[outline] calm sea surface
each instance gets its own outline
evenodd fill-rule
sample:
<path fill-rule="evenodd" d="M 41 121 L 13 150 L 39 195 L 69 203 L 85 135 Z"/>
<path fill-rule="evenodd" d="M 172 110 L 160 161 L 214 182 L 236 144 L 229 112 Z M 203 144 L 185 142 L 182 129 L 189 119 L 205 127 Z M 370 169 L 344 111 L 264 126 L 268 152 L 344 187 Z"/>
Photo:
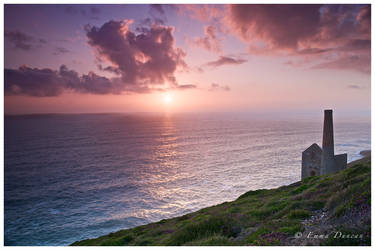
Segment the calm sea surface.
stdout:
<path fill-rule="evenodd" d="M 262 188 L 271 188 L 296 182 L 300 179 L 301 152 L 316 141 L 321 146 L 322 132 L 322 119 L 317 121 L 297 120 L 263 120 L 246 116 L 194 115 L 147 115 L 98 114 L 94 115 L 49 115 L 5 116 L 5 245 L 66 245 L 78 240 L 100 236 L 114 231 L 184 214 L 211 205 L 233 200 L 246 191 Z M 370 148 L 370 122 L 335 122 L 335 153 L 347 153 L 350 161 L 359 158 L 359 151 Z"/>

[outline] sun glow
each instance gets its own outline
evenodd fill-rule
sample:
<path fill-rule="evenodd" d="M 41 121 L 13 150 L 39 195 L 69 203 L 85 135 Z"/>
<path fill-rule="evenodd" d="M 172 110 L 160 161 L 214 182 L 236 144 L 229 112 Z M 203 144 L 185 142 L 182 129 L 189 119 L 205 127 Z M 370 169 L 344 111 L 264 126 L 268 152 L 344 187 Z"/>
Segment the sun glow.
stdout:
<path fill-rule="evenodd" d="M 172 103 L 173 101 L 172 95 L 169 93 L 165 93 L 163 97 L 163 100 L 164 104 L 168 105 Z"/>

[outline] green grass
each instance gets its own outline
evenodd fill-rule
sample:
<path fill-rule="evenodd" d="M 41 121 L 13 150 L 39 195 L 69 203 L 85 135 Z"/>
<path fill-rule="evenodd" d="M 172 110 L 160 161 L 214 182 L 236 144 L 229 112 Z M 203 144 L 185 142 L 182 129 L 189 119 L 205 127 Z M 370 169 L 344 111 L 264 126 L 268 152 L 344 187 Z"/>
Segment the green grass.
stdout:
<path fill-rule="evenodd" d="M 240 196 L 237 200 L 202 209 L 196 212 L 174 218 L 162 220 L 158 222 L 112 233 L 95 239 L 90 239 L 76 242 L 71 245 L 105 245 L 109 246 L 130 245 L 194 245 L 199 246 L 218 245 L 222 246 L 233 245 L 286 245 L 290 244 L 288 240 L 297 232 L 304 232 L 302 221 L 310 218 L 314 214 L 324 209 L 330 217 L 330 221 L 340 230 L 348 234 L 362 232 L 365 236 L 361 239 L 324 239 L 320 245 L 370 245 L 370 221 L 365 222 L 362 228 L 349 228 L 339 224 L 334 224 L 349 213 L 355 211 L 371 204 L 371 163 L 368 159 L 335 174 L 307 178 L 302 181 L 275 189 L 250 191 Z"/>
<path fill-rule="evenodd" d="M 304 219 L 310 217 L 310 212 L 306 210 L 300 209 L 295 209 L 297 210 L 293 210 L 289 213 L 288 218 L 293 219 Z"/>

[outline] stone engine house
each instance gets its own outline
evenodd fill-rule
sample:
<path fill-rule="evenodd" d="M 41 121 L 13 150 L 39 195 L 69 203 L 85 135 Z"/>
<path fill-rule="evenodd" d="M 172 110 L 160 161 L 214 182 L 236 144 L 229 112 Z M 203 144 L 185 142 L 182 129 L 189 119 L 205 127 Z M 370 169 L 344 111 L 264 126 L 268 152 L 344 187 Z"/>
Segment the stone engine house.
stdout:
<path fill-rule="evenodd" d="M 323 143 L 322 149 L 315 143 L 302 152 L 302 159 L 301 178 L 303 179 L 307 177 L 321 175 L 325 174 L 334 173 L 346 168 L 347 162 L 347 154 L 334 155 L 334 144 L 333 127 L 332 110 L 325 110 L 324 113 Z"/>

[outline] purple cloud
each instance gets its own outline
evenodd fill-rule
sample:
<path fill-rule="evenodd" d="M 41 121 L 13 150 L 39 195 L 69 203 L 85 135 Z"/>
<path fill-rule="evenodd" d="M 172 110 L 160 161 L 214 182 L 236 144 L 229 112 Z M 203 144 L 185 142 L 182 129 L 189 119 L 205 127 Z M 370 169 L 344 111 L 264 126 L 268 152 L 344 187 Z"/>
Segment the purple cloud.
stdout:
<path fill-rule="evenodd" d="M 220 52 L 221 48 L 220 41 L 217 36 L 217 29 L 216 27 L 212 25 L 207 25 L 209 26 L 204 27 L 204 31 L 205 35 L 202 37 L 195 38 L 195 39 L 191 41 L 189 40 L 190 43 L 196 46 L 201 47 L 209 51 Z"/>
<path fill-rule="evenodd" d="M 163 5 L 159 4 L 151 4 L 150 7 L 151 5 L 151 10 L 155 10 L 157 12 L 162 15 L 165 15 L 165 12 L 163 8 Z"/>
<path fill-rule="evenodd" d="M 249 53 L 256 54 L 270 54 L 274 55 L 278 53 L 283 55 L 304 56 L 306 62 L 322 60 L 321 54 L 327 55 L 323 61 L 318 64 L 343 69 L 370 73 L 370 64 L 368 64 L 368 58 L 370 54 L 371 40 L 370 41 L 371 19 L 371 5 L 320 5 L 316 4 L 312 5 L 280 5 L 276 4 L 266 5 L 261 4 L 247 5 L 230 5 L 228 8 L 229 13 L 224 22 L 234 34 L 238 35 L 244 42 L 248 43 Z M 350 61 L 356 61 L 351 68 Z M 340 58 L 329 61 L 333 57 Z M 345 61 L 342 63 L 338 62 L 341 60 Z"/>
<path fill-rule="evenodd" d="M 116 85 L 114 81 L 107 78 L 99 76 L 92 72 L 86 75 L 79 76 L 77 72 L 73 70 L 69 70 L 66 66 L 62 65 L 59 70 L 31 68 L 26 66 L 22 66 L 18 69 L 4 69 L 5 89 L 5 95 L 25 95 L 42 97 L 51 96 L 59 96 L 65 91 L 72 91 L 81 93 L 104 94 L 119 94 L 123 89 L 121 85 Z"/>
<path fill-rule="evenodd" d="M 273 48 L 292 48 L 296 49 L 299 41 L 310 37 L 312 33 L 317 33 L 319 26 L 318 26 L 320 15 L 319 10 L 321 6 L 319 5 L 279 5 L 275 4 L 269 5 L 264 4 L 244 5 L 231 5 L 229 8 L 229 20 L 230 24 L 241 37 L 246 40 L 250 40 L 256 37 L 265 41 Z"/>
<path fill-rule="evenodd" d="M 198 86 L 191 84 L 181 84 L 183 85 L 178 85 L 178 87 L 176 88 L 183 90 L 190 89 L 194 89 Z"/>
<path fill-rule="evenodd" d="M 174 75 L 178 67 L 188 67 L 183 59 L 185 55 L 184 51 L 174 46 L 173 28 L 156 24 L 149 27 L 140 27 L 137 34 L 128 29 L 132 21 L 109 21 L 99 28 L 95 27 L 86 27 L 88 41 L 97 53 L 99 64 L 99 69 L 114 74 L 112 78 L 101 76 L 93 72 L 81 75 L 77 72 L 62 65 L 59 70 L 31 68 L 27 66 L 23 66 L 18 69 L 5 69 L 5 95 L 51 96 L 57 96 L 66 91 L 82 93 L 101 94 L 142 93 L 157 91 L 162 91 L 168 89 L 176 89 L 183 90 L 197 88 L 191 84 L 179 85 Z M 66 48 L 58 47 L 55 53 L 67 53 Z M 103 67 L 102 63 L 109 63 Z"/>
<path fill-rule="evenodd" d="M 351 89 L 358 89 L 362 88 L 358 85 L 355 85 L 354 84 L 346 86 Z"/>
<path fill-rule="evenodd" d="M 15 49 L 19 49 L 23 50 L 28 51 L 35 48 L 38 48 L 47 43 L 47 41 L 43 39 L 38 39 L 25 33 L 18 31 L 5 31 L 4 37 L 9 41 L 10 41 Z"/>
<path fill-rule="evenodd" d="M 72 5 L 74 6 L 69 6 L 65 7 L 64 11 L 68 14 L 73 16 L 79 13 L 81 16 L 86 17 L 90 19 L 95 19 L 95 20 L 99 19 L 99 15 L 101 12 L 101 10 L 99 8 L 95 7 L 94 6 L 87 9 L 82 8 Z"/>
<path fill-rule="evenodd" d="M 248 61 L 240 58 L 238 59 L 226 56 L 220 56 L 218 60 L 213 61 L 206 63 L 207 66 L 216 67 L 222 66 L 225 65 L 238 65 L 246 62 Z"/>
<path fill-rule="evenodd" d="M 221 85 L 216 83 L 212 83 L 210 89 L 209 87 L 209 91 L 229 91 L 231 90 L 229 86 L 226 85 L 224 86 Z"/>
<path fill-rule="evenodd" d="M 87 35 L 89 44 L 97 51 L 99 61 L 105 61 L 110 64 L 111 70 L 119 73 L 124 83 L 129 84 L 145 86 L 150 85 L 178 85 L 174 74 L 178 67 L 187 67 L 184 59 L 185 53 L 182 49 L 174 47 L 173 27 L 158 25 L 153 25 L 150 27 L 142 27 L 137 30 L 141 33 L 136 34 L 128 28 L 132 23 L 131 19 L 123 21 L 110 21 L 104 24 L 100 27 L 86 27 Z"/>

